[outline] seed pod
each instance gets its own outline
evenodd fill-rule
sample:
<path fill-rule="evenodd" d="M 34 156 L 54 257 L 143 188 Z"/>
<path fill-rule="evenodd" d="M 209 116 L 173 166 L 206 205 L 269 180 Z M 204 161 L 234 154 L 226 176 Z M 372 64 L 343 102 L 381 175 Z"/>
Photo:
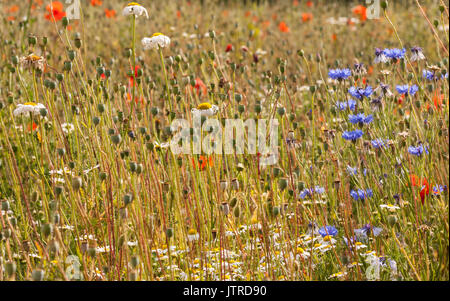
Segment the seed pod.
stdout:
<path fill-rule="evenodd" d="M 51 235 L 52 233 L 53 235 L 53 226 L 54 225 L 46 223 L 48 224 L 46 224 L 42 225 L 41 229 L 42 233 L 44 236 L 45 237 L 47 237 Z"/>
<path fill-rule="evenodd" d="M 116 145 L 120 143 L 122 139 L 121 140 L 121 136 L 122 135 L 119 134 L 111 136 L 111 138 L 112 142 Z"/>
<path fill-rule="evenodd" d="M 126 207 L 128 205 L 132 202 L 133 198 L 133 195 L 131 194 L 125 194 L 123 197 L 123 201 Z"/>
<path fill-rule="evenodd" d="M 32 271 L 32 276 L 31 276 L 33 281 L 43 281 L 45 273 L 43 270 L 39 269 Z"/>
<path fill-rule="evenodd" d="M 283 191 L 285 189 L 286 189 L 288 182 L 286 178 L 280 178 L 278 181 L 278 183 L 279 189 Z"/>
<path fill-rule="evenodd" d="M 166 232 L 166 236 L 169 238 L 173 237 L 173 229 L 171 228 L 167 228 Z"/>
<path fill-rule="evenodd" d="M 393 215 L 389 215 L 387 219 L 388 220 L 388 224 L 392 227 L 397 223 L 397 216 Z"/>
<path fill-rule="evenodd" d="M 236 206 L 233 211 L 234 216 L 237 218 L 239 218 L 240 214 L 240 210 L 239 206 Z"/>
<path fill-rule="evenodd" d="M 72 180 L 72 188 L 76 191 L 78 191 L 82 186 L 82 181 L 81 177 L 74 177 Z"/>
<path fill-rule="evenodd" d="M 91 247 L 89 246 L 87 250 L 88 257 L 89 256 L 93 258 L 95 258 L 97 253 L 97 251 L 95 247 Z"/>
<path fill-rule="evenodd" d="M 140 260 L 138 256 L 137 255 L 133 255 L 131 258 L 130 263 L 134 270 L 135 269 L 138 267 L 138 266 L 140 262 Z"/>
<path fill-rule="evenodd" d="M 1 205 L 2 211 L 4 211 L 6 212 L 10 210 L 10 205 L 9 201 L 5 200 L 6 201 L 2 201 L 2 207 Z"/>
<path fill-rule="evenodd" d="M 7 261 L 5 265 L 5 269 L 7 277 L 10 278 L 14 276 L 16 272 L 16 263 L 12 261 Z"/>

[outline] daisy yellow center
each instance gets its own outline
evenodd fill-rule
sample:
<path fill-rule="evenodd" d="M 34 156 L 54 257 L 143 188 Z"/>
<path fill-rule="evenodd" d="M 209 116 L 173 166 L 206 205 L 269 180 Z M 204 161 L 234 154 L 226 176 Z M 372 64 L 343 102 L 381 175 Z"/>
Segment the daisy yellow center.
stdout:
<path fill-rule="evenodd" d="M 211 108 L 212 106 L 211 104 L 207 103 L 202 103 L 198 105 L 197 109 L 200 110 L 207 110 Z"/>
<path fill-rule="evenodd" d="M 297 250 L 297 252 L 302 254 L 303 252 L 304 254 L 304 250 L 300 247 L 298 247 Z"/>
<path fill-rule="evenodd" d="M 193 235 L 197 234 L 197 231 L 194 229 L 190 229 L 188 232 L 189 235 Z"/>
<path fill-rule="evenodd" d="M 33 61 L 37 61 L 41 59 L 42 58 L 38 56 L 33 54 L 32 56 L 31 54 L 29 58 Z"/>
<path fill-rule="evenodd" d="M 331 236 L 328 235 L 324 237 L 323 240 L 326 241 L 330 241 L 331 240 Z"/>
<path fill-rule="evenodd" d="M 136 2 L 132 2 L 127 5 L 128 6 L 142 6 L 138 3 Z"/>
<path fill-rule="evenodd" d="M 151 36 L 153 37 L 160 36 L 164 34 L 157 32 L 159 33 L 155 33 Z"/>
<path fill-rule="evenodd" d="M 37 104 L 32 102 L 27 102 L 23 105 L 36 106 L 37 106 Z"/>
<path fill-rule="evenodd" d="M 363 244 L 360 242 L 356 242 L 355 245 L 357 246 L 361 246 Z"/>

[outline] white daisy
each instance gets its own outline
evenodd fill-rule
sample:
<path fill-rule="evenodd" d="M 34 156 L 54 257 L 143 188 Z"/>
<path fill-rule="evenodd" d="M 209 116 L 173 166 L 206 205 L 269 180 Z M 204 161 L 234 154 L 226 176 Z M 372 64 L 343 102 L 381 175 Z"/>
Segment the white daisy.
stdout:
<path fill-rule="evenodd" d="M 194 108 L 190 111 L 194 114 L 199 114 L 202 116 L 212 116 L 218 113 L 219 109 L 219 107 L 215 105 L 212 105 L 208 103 L 202 103 L 198 105 L 197 108 Z"/>
<path fill-rule="evenodd" d="M 380 208 L 387 209 L 391 211 L 395 211 L 401 209 L 400 207 L 395 205 L 389 204 L 382 204 L 381 203 Z"/>
<path fill-rule="evenodd" d="M 32 67 L 41 71 L 44 71 L 45 69 L 46 62 L 44 57 L 38 56 L 33 53 L 29 55 L 21 58 L 20 60 L 20 64 L 25 68 L 29 68 Z"/>
<path fill-rule="evenodd" d="M 143 38 L 141 42 L 145 50 L 152 49 L 165 48 L 169 46 L 171 41 L 169 37 L 166 36 L 161 33 L 155 33 L 149 38 Z"/>
<path fill-rule="evenodd" d="M 74 125 L 70 123 L 64 123 L 60 126 L 62 127 L 62 131 L 66 134 L 68 134 L 72 132 L 73 132 L 74 128 Z"/>
<path fill-rule="evenodd" d="M 35 116 L 40 114 L 40 110 L 43 109 L 45 109 L 45 106 L 43 104 L 39 103 L 28 102 L 24 104 L 18 104 L 16 109 L 13 112 L 14 116 L 25 115 L 27 115 L 27 117 L 30 113 Z"/>
<path fill-rule="evenodd" d="M 131 15 L 135 15 L 136 17 L 141 16 L 145 13 L 146 17 L 149 18 L 147 10 L 142 6 L 139 4 L 135 2 L 130 2 L 123 10 L 123 15 L 126 16 Z"/>

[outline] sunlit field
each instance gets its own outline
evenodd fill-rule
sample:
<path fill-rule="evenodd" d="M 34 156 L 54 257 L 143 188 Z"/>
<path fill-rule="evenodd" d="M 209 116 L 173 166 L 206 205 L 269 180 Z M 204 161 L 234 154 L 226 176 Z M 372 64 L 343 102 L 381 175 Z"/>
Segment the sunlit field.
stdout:
<path fill-rule="evenodd" d="M 171 281 L 223 280 L 284 281 L 424 281 L 449 280 L 449 79 L 449 2 L 444 0 L 376 1 L 372 8 L 363 1 L 280 0 L 276 1 L 159 1 L 141 0 L 138 4 L 121 1 L 81 0 L 79 8 L 63 1 L 30 0 L 0 0 L 0 280 Z M 256 121 L 278 121 L 270 153 L 252 140 L 251 126 L 239 135 L 237 127 L 230 138 L 219 141 L 208 121 L 226 127 L 227 119 Z M 226 146 L 211 153 L 205 148 L 212 145 L 232 145 L 233 153 L 225 153 Z M 174 152 L 182 146 L 181 133 L 190 139 L 185 152 Z M 258 138 L 270 136 L 268 123 Z M 244 153 L 237 153 L 242 141 Z M 194 151 L 197 141 L 202 151 Z"/>

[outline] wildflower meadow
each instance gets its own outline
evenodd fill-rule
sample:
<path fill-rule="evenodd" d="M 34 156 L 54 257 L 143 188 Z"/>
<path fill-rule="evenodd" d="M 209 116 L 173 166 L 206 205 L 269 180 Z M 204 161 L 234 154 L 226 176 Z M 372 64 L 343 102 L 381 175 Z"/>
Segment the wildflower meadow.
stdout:
<path fill-rule="evenodd" d="M 0 1 L 0 280 L 5 281 L 386 281 L 449 281 L 449 19 L 448 0 L 375 1 L 274 0 L 270 1 L 190 0 L 124 2 L 119 0 L 27 1 Z"/>

